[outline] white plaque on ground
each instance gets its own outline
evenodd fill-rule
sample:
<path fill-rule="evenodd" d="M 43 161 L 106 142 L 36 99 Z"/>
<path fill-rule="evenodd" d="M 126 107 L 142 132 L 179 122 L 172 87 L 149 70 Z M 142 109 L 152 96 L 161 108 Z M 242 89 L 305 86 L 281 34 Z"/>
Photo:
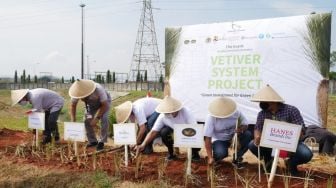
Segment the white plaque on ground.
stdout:
<path fill-rule="evenodd" d="M 64 140 L 74 141 L 85 142 L 86 138 L 86 135 L 84 123 L 76 122 L 64 122 Z"/>
<path fill-rule="evenodd" d="M 301 132 L 302 127 L 303 126 L 294 124 L 278 121 L 266 119 L 264 122 L 264 124 L 261 137 L 260 145 L 264 147 L 272 148 L 276 148 L 287 151 L 295 152 L 296 150 L 299 139 Z"/>
<path fill-rule="evenodd" d="M 113 126 L 114 140 L 114 144 L 121 145 L 131 145 L 136 144 L 136 125 L 133 123 L 127 123 L 123 124 L 114 124 Z"/>
<path fill-rule="evenodd" d="M 28 128 L 41 130 L 45 130 L 45 113 L 41 112 L 33 112 L 28 115 Z"/>
<path fill-rule="evenodd" d="M 175 124 L 174 127 L 174 147 L 185 147 L 198 148 L 202 148 L 204 144 L 203 125 L 201 124 Z"/>

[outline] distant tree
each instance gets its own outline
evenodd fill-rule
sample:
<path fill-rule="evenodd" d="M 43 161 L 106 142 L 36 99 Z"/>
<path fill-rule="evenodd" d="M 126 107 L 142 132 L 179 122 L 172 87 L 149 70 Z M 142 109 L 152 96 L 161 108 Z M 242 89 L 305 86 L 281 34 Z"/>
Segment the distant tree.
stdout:
<path fill-rule="evenodd" d="M 112 78 L 110 70 L 108 70 L 106 74 L 106 83 L 111 83 L 112 82 Z"/>
<path fill-rule="evenodd" d="M 136 78 L 136 81 L 139 82 L 141 77 L 140 75 L 141 75 L 139 70 L 138 70 Z"/>
<path fill-rule="evenodd" d="M 17 70 L 15 70 L 14 77 L 14 83 L 17 83 L 18 79 Z"/>
<path fill-rule="evenodd" d="M 140 75 L 140 82 L 143 82 L 143 77 L 144 76 Z"/>
<path fill-rule="evenodd" d="M 116 81 L 116 77 L 115 72 L 113 72 L 112 77 L 112 82 L 115 83 Z"/>
<path fill-rule="evenodd" d="M 336 62 L 336 51 L 332 51 L 330 55 L 330 67 L 331 67 L 335 66 Z"/>
<path fill-rule="evenodd" d="M 74 83 L 75 81 L 75 79 L 73 75 L 71 78 L 71 83 Z"/>
<path fill-rule="evenodd" d="M 64 83 L 64 77 L 62 75 L 61 79 L 61 83 Z"/>
<path fill-rule="evenodd" d="M 38 79 L 36 74 L 34 77 L 34 83 L 38 83 Z"/>
<path fill-rule="evenodd" d="M 101 74 L 97 74 L 96 77 L 96 82 L 101 83 L 102 82 L 102 78 Z"/>
<path fill-rule="evenodd" d="M 163 75 L 161 74 L 159 79 L 159 83 L 163 83 Z"/>
<path fill-rule="evenodd" d="M 21 83 L 24 84 L 26 83 L 26 74 L 25 70 L 23 70 L 23 74 L 21 76 Z"/>
<path fill-rule="evenodd" d="M 145 82 L 147 82 L 147 70 L 145 70 L 144 79 Z"/>
<path fill-rule="evenodd" d="M 27 83 L 31 83 L 31 79 L 30 74 L 28 74 L 27 79 Z"/>
<path fill-rule="evenodd" d="M 329 79 L 332 80 L 336 80 L 336 72 L 330 72 L 329 75 Z"/>

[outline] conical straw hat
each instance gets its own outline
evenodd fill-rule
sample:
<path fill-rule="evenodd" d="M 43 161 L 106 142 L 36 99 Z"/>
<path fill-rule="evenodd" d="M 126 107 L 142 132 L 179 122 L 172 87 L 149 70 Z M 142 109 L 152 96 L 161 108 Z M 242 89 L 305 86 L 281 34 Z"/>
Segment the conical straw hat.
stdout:
<path fill-rule="evenodd" d="M 73 83 L 69 89 L 69 96 L 73 98 L 79 99 L 84 98 L 88 96 L 94 92 L 96 88 L 96 84 L 94 81 L 90 80 L 86 80 L 82 79 L 83 80 L 78 80 Z"/>
<path fill-rule="evenodd" d="M 19 90 L 12 90 L 11 93 L 12 106 L 13 106 L 19 102 L 19 101 L 23 99 L 24 96 L 28 93 L 29 89 L 21 89 Z"/>
<path fill-rule="evenodd" d="M 116 114 L 116 119 L 117 123 L 122 123 L 126 122 L 130 115 L 132 111 L 132 103 L 131 101 L 127 101 L 121 104 L 116 107 L 115 106 Z"/>
<path fill-rule="evenodd" d="M 235 101 L 232 100 L 232 99 L 225 97 L 221 97 L 214 99 L 209 105 L 208 109 L 212 117 L 223 118 L 229 117 L 233 114 L 234 114 L 237 108 L 236 105 Z"/>
<path fill-rule="evenodd" d="M 267 84 L 265 87 L 260 90 L 252 97 L 251 101 L 256 102 L 284 102 L 284 101 L 280 96 L 271 86 Z"/>
<path fill-rule="evenodd" d="M 178 111 L 182 108 L 182 103 L 176 99 L 175 99 L 170 96 L 165 96 L 161 103 L 157 106 L 156 111 L 159 113 L 172 113 Z"/>

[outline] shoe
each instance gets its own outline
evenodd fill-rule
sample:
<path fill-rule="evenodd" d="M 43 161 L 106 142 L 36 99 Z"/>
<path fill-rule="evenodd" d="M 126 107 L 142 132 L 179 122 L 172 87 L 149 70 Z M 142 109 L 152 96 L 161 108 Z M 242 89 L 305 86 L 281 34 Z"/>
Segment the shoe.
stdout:
<path fill-rule="evenodd" d="M 192 161 L 195 162 L 200 162 L 201 160 L 201 158 L 198 152 L 192 155 Z"/>
<path fill-rule="evenodd" d="M 45 144 L 51 143 L 51 137 L 45 136 L 44 136 L 42 140 L 42 145 L 47 145 Z"/>
<path fill-rule="evenodd" d="M 87 148 L 96 146 L 98 143 L 99 142 L 91 142 L 87 144 L 86 147 Z"/>
<path fill-rule="evenodd" d="M 240 160 L 236 160 L 232 162 L 232 166 L 233 164 L 234 168 L 239 169 L 243 169 L 244 167 L 243 163 L 241 162 L 238 161 Z"/>
<path fill-rule="evenodd" d="M 56 135 L 54 139 L 55 143 L 56 144 L 60 144 L 60 137 L 56 137 Z"/>
<path fill-rule="evenodd" d="M 175 155 L 169 155 L 166 157 L 166 161 L 170 161 L 177 160 L 177 156 Z"/>
<path fill-rule="evenodd" d="M 99 142 L 97 145 L 96 150 L 99 151 L 103 150 L 104 148 L 104 143 L 103 142 Z"/>

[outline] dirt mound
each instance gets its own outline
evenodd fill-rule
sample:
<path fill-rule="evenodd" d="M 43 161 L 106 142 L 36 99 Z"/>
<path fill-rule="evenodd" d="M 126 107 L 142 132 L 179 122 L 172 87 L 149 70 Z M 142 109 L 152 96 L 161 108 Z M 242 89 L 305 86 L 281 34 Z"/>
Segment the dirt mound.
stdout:
<path fill-rule="evenodd" d="M 111 176 L 119 176 L 122 180 L 130 182 L 164 181 L 168 182 L 172 185 L 192 187 L 211 187 L 211 182 L 208 181 L 208 168 L 205 157 L 198 163 L 192 163 L 192 176 L 185 178 L 186 164 L 186 153 L 180 154 L 178 160 L 174 161 L 165 161 L 166 152 L 158 152 L 155 147 L 156 152 L 150 155 L 143 155 L 137 160 L 130 160 L 127 168 L 124 163 L 124 154 L 122 149 L 112 149 L 108 147 L 104 152 L 97 154 L 94 149 L 86 149 L 84 143 L 79 144 L 79 157 L 74 157 L 74 151 L 73 144 L 64 141 L 57 145 L 50 145 L 38 148 L 32 147 L 33 134 L 29 132 L 14 131 L 7 129 L 0 129 L 0 151 L 2 160 L 11 161 L 18 164 L 29 164 L 41 168 L 52 169 L 66 172 L 70 172 L 75 175 L 82 172 L 89 172 L 99 170 L 106 172 Z M 266 175 L 262 172 L 262 181 L 258 183 L 258 169 L 256 164 L 245 157 L 246 163 L 245 168 L 240 170 L 234 170 L 229 158 L 215 166 L 214 176 L 210 176 L 214 179 L 214 185 L 220 185 L 226 187 L 244 187 L 247 183 L 254 187 L 267 187 L 267 182 Z M 315 172 L 309 176 L 315 181 L 309 181 L 309 187 L 325 187 L 328 181 L 329 175 Z M 292 187 L 304 187 L 304 180 L 300 179 L 291 179 L 288 184 Z M 285 179 L 280 177 L 275 177 L 274 187 L 285 187 Z M 306 169 L 301 168 L 302 177 Z M 282 174 L 280 168 L 278 173 Z"/>

